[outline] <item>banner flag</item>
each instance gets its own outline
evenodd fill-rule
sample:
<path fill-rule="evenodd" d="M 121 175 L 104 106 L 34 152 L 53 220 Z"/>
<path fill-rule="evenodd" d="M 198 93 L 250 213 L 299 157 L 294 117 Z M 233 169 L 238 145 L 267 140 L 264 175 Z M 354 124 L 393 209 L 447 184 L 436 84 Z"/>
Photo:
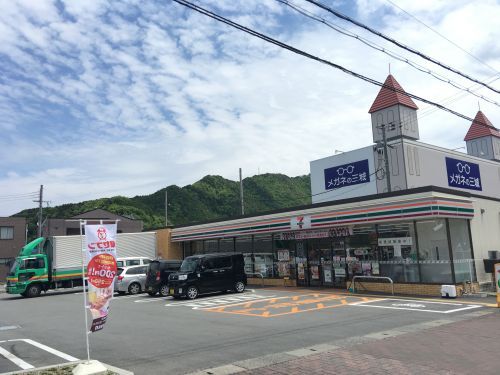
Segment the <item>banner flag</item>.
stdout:
<path fill-rule="evenodd" d="M 114 278 L 117 272 L 116 255 L 116 240 L 117 224 L 102 224 L 100 225 L 85 225 L 85 241 L 87 272 L 88 288 L 88 298 L 90 311 L 93 319 L 90 331 L 95 332 L 102 329 L 107 319 L 109 308 L 109 302 L 113 295 L 114 289 Z"/>

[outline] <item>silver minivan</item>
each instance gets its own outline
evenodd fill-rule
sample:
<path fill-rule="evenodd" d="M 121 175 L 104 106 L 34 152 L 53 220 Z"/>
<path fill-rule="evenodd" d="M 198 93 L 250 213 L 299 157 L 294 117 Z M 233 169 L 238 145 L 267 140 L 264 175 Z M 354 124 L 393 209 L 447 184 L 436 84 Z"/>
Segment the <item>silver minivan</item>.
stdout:
<path fill-rule="evenodd" d="M 114 285 L 115 292 L 117 292 L 120 294 L 128 293 L 133 294 L 137 294 L 145 291 L 145 285 L 148 266 L 146 265 L 141 265 L 137 266 L 123 267 L 118 267 Z"/>

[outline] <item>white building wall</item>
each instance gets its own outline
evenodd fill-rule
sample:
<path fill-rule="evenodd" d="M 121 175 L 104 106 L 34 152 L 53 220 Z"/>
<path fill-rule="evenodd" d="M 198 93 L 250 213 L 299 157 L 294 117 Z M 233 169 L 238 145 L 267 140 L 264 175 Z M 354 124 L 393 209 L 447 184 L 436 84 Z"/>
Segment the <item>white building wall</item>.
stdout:
<path fill-rule="evenodd" d="M 376 182 L 373 145 L 364 148 L 339 154 L 310 162 L 311 180 L 312 203 L 316 203 L 369 195 L 377 193 L 377 186 Z M 326 189 L 325 182 L 325 170 L 331 168 L 344 165 L 362 160 L 368 160 L 369 170 L 369 182 L 356 184 L 343 187 L 332 187 L 332 189 Z"/>
<path fill-rule="evenodd" d="M 500 163 L 475 157 L 469 155 L 422 143 L 405 140 L 404 142 L 406 171 L 407 175 L 407 186 L 409 189 L 419 187 L 432 185 L 467 192 L 472 194 L 483 195 L 487 197 L 500 198 Z M 446 166 L 446 157 L 454 158 L 479 165 L 482 190 L 476 190 L 464 188 L 459 188 L 448 185 L 449 178 Z"/>
<path fill-rule="evenodd" d="M 398 141 L 388 142 L 389 146 L 387 149 L 389 156 L 389 165 L 390 173 L 391 191 L 398 191 L 407 189 L 406 170 L 402 144 L 400 140 Z M 387 185 L 387 179 L 385 175 L 385 166 L 384 149 L 381 147 L 374 151 L 375 164 L 376 170 L 380 172 L 377 173 L 377 193 L 384 193 L 388 192 Z"/>
<path fill-rule="evenodd" d="M 471 221 L 471 229 L 473 248 L 478 280 L 480 282 L 491 282 L 491 274 L 484 273 L 484 267 L 482 259 L 488 259 L 488 251 L 495 250 L 500 251 L 500 202 L 493 201 L 488 199 L 472 198 L 474 209 L 474 217 Z"/>

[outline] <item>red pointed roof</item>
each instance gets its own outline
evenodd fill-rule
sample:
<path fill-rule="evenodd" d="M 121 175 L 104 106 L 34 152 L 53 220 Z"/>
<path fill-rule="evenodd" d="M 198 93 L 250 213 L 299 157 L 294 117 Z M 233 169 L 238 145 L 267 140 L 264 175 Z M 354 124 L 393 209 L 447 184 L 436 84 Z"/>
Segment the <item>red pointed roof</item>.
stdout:
<path fill-rule="evenodd" d="M 380 90 L 368 113 L 372 113 L 379 110 L 390 107 L 394 105 L 400 104 L 415 109 L 419 109 L 416 105 L 412 100 L 405 92 L 404 90 L 391 74 L 389 74 L 385 81 L 383 86 Z"/>
<path fill-rule="evenodd" d="M 480 111 L 478 111 L 463 141 L 468 141 L 474 139 L 487 136 L 491 136 L 500 137 L 500 131 L 494 127 L 487 117 Z"/>

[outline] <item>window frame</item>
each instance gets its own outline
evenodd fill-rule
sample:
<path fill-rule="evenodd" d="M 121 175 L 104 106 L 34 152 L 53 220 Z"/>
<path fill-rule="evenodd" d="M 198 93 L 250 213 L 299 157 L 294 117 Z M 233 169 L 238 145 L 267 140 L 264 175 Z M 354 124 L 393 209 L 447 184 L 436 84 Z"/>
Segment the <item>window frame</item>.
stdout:
<path fill-rule="evenodd" d="M 15 236 L 14 233 L 14 226 L 10 226 L 4 225 L 5 226 L 0 226 L 0 240 L 4 240 L 8 241 L 9 240 L 13 240 Z M 10 228 L 10 231 L 11 237 L 4 237 L 2 234 L 3 231 L 4 233 L 4 230 L 9 230 Z"/>

